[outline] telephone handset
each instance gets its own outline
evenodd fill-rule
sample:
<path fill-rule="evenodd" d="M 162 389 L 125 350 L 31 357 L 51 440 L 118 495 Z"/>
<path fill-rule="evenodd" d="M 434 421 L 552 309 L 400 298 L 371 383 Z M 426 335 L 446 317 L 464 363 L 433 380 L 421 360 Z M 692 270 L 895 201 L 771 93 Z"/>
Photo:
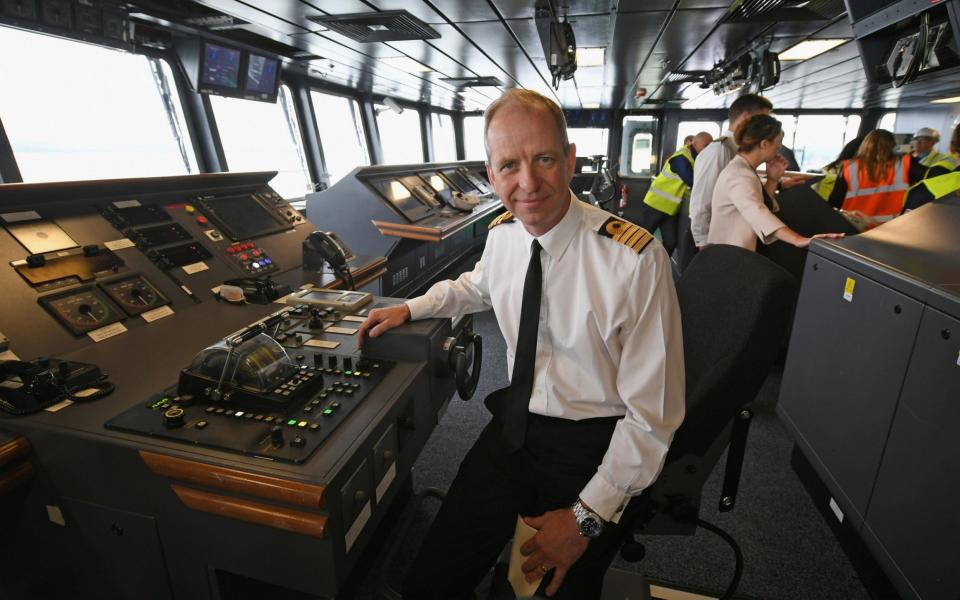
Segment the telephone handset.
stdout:
<path fill-rule="evenodd" d="M 30 362 L 15 360 L 0 361 L 0 409 L 13 415 L 23 415 L 39 411 L 67 399 L 80 402 L 94 400 L 107 395 L 113 391 L 114 387 L 96 365 L 50 358 L 41 358 Z"/>
<path fill-rule="evenodd" d="M 356 257 L 346 244 L 333 232 L 314 231 L 303 241 L 303 269 L 318 272 L 322 271 L 326 262 L 331 268 L 348 286 L 352 290 L 354 286 L 353 280 L 348 261 Z"/>

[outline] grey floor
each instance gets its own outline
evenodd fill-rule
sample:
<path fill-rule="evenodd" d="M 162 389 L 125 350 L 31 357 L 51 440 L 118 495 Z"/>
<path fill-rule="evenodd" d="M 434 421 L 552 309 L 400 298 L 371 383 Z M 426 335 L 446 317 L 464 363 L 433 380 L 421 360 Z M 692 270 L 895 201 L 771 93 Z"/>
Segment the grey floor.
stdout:
<path fill-rule="evenodd" d="M 737 504 L 734 511 L 720 514 L 716 509 L 722 474 L 719 467 L 705 486 L 701 518 L 717 524 L 732 534 L 743 550 L 745 566 L 737 597 L 785 600 L 866 600 L 870 597 L 830 529 L 789 465 L 792 442 L 774 411 L 780 384 L 780 372 L 772 373 L 754 404 L 755 415 L 750 434 Z M 465 403 L 455 397 L 416 464 L 413 478 L 415 490 L 431 487 L 446 489 L 456 473 L 457 466 L 489 417 L 481 401 L 487 393 L 507 383 L 503 341 L 492 313 L 475 315 L 475 328 L 484 338 L 484 363 L 481 381 L 474 399 Z M 733 559 L 730 549 L 712 533 L 701 530 L 694 536 L 645 536 L 646 558 L 637 564 L 616 560 L 615 567 L 641 571 L 653 580 L 703 592 L 721 593 L 732 575 Z M 437 502 L 429 498 L 415 510 L 412 504 L 406 507 L 405 514 L 414 524 L 399 542 L 397 555 L 384 572 L 386 550 L 398 537 L 394 530 L 370 557 L 370 568 L 353 597 L 364 599 L 389 597 L 380 582 L 397 587 L 420 542 L 423 530 L 436 510 Z"/>

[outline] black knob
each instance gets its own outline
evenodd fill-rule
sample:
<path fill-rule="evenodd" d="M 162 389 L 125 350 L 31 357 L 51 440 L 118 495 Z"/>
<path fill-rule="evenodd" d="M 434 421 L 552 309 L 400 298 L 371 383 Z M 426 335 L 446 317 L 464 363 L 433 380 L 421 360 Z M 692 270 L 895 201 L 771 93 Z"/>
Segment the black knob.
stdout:
<path fill-rule="evenodd" d="M 299 436 L 295 436 L 291 442 L 291 447 L 301 448 L 305 446 L 306 441 L 304 437 L 297 435 Z"/>
<path fill-rule="evenodd" d="M 269 436 L 271 444 L 275 447 L 282 447 L 284 444 L 284 437 L 282 427 L 278 426 L 275 426 L 271 428 Z"/>
<path fill-rule="evenodd" d="M 351 371 L 353 370 L 352 363 L 352 358 L 350 357 L 344 357 L 343 362 L 343 369 L 346 371 Z"/>
<path fill-rule="evenodd" d="M 337 356 L 335 355 L 329 355 L 328 358 L 328 367 L 331 368 L 336 368 L 337 366 Z"/>
<path fill-rule="evenodd" d="M 295 356 L 296 361 L 302 363 L 305 359 L 305 355 L 301 354 L 299 354 Z"/>
<path fill-rule="evenodd" d="M 175 406 L 166 410 L 163 414 L 163 418 L 164 426 L 168 428 L 175 428 L 183 426 L 184 422 L 184 417 L 185 411 L 181 408 Z"/>
<path fill-rule="evenodd" d="M 310 311 L 311 318 L 308 325 L 310 329 L 323 329 L 322 313 L 319 309 L 315 308 L 311 308 Z"/>

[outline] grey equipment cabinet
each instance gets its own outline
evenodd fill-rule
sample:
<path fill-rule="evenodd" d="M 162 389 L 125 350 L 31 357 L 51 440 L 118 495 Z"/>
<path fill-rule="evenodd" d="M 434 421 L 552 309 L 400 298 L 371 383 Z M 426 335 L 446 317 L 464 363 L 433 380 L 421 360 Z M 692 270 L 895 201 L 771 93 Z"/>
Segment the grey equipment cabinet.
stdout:
<path fill-rule="evenodd" d="M 864 234 L 842 240 L 814 243 L 807 259 L 782 386 L 778 410 L 799 448 L 903 598 L 953 598 L 960 587 L 960 570 L 956 569 L 954 543 L 960 536 L 958 467 L 960 416 L 960 203 L 930 204 Z"/>

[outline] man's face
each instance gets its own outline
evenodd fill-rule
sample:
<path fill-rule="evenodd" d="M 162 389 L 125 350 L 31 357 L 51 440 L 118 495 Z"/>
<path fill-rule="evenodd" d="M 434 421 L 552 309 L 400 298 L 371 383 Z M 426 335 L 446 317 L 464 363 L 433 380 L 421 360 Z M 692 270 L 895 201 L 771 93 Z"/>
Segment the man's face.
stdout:
<path fill-rule="evenodd" d="M 562 140 L 553 119 L 547 110 L 512 104 L 503 107 L 496 113 L 487 130 L 487 138 L 489 153 L 487 167 L 488 177 L 504 204 L 532 235 L 539 236 L 547 232 L 560 221 L 565 214 L 570 202 L 569 184 L 573 174 L 576 156 L 574 144 L 570 144 L 565 154 L 562 147 Z"/>
<path fill-rule="evenodd" d="M 922 136 L 923 137 L 918 137 L 913 140 L 913 145 L 917 154 L 926 154 L 931 151 L 934 145 L 934 140 L 932 137 Z"/>

